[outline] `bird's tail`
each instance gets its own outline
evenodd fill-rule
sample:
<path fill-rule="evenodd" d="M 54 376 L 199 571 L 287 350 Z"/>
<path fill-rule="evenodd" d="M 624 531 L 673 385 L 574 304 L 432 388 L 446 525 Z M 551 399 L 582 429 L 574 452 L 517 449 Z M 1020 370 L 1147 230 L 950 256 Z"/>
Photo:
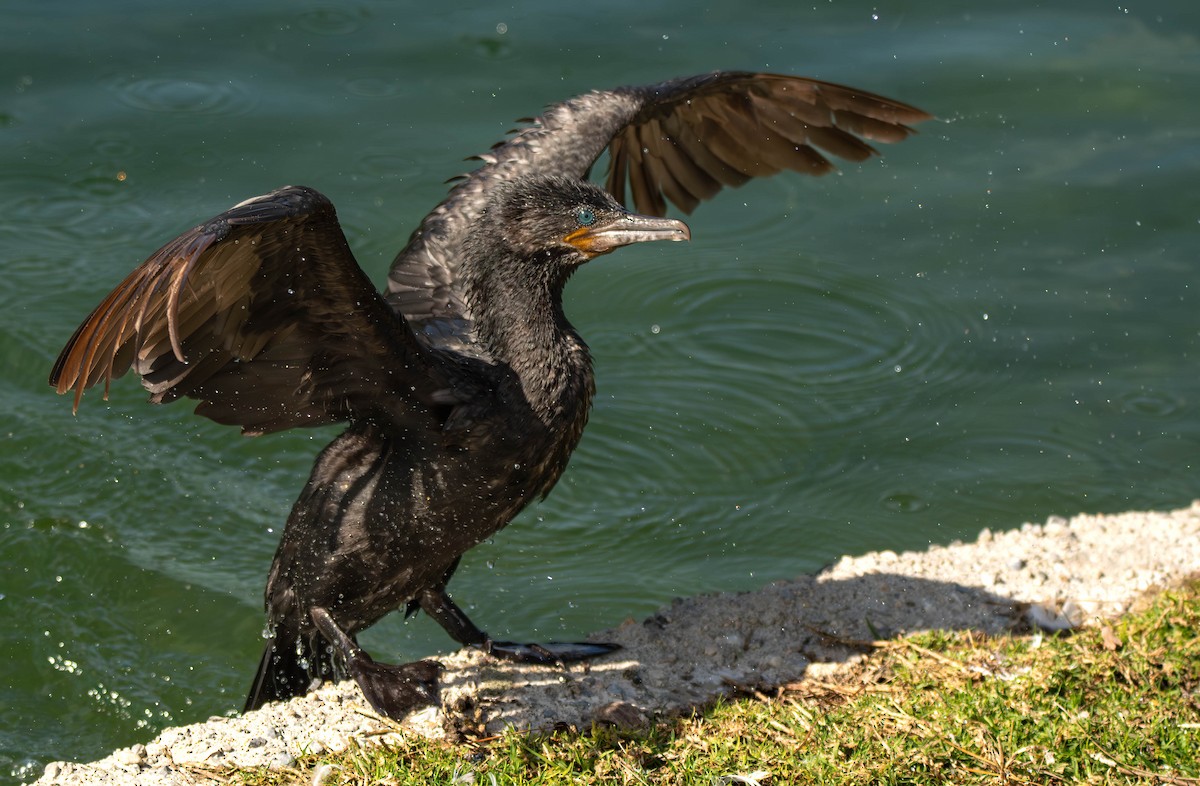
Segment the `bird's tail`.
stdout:
<path fill-rule="evenodd" d="M 256 709 L 269 702 L 285 700 L 305 694 L 317 684 L 334 676 L 334 667 L 332 654 L 319 635 L 308 637 L 286 632 L 280 627 L 267 642 L 244 707 L 244 713 Z"/>

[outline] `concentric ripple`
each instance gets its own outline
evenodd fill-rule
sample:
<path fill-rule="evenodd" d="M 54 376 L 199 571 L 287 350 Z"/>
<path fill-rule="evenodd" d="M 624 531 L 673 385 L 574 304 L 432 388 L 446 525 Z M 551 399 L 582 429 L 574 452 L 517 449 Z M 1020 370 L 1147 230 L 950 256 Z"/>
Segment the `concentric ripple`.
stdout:
<path fill-rule="evenodd" d="M 372 73 L 350 77 L 345 83 L 346 88 L 351 94 L 367 98 L 391 98 L 401 94 L 404 86 L 397 73 Z"/>
<path fill-rule="evenodd" d="M 108 79 L 106 85 L 126 105 L 139 110 L 155 113 L 197 115 L 238 115 L 251 111 L 257 103 L 255 96 L 244 84 L 235 80 L 215 80 L 207 76 L 193 75 L 167 76 L 160 75 L 148 77 L 120 77 Z"/>
<path fill-rule="evenodd" d="M 8 173 L 9 188 L 0 194 L 0 235 L 12 256 L 9 265 L 20 265 L 28 256 L 44 256 L 61 259 L 61 264 L 70 265 L 92 259 L 98 250 L 111 244 L 130 242 L 136 237 L 137 227 L 146 220 L 150 207 L 132 202 L 131 188 L 117 168 L 98 165 L 60 177 L 44 170 L 12 171 Z M 79 255 L 80 242 L 86 242 L 87 257 Z"/>
<path fill-rule="evenodd" d="M 311 9 L 297 16 L 297 23 L 303 30 L 321 35 L 347 35 L 360 30 L 369 19 L 369 12 L 364 8 L 353 8 L 333 6 Z"/>
<path fill-rule="evenodd" d="M 600 303 L 589 296 L 587 306 L 597 309 L 597 324 L 612 310 L 636 308 L 643 316 L 633 337 L 613 330 L 593 343 L 602 356 L 608 341 L 624 343 L 624 357 L 644 355 L 668 385 L 675 379 L 703 378 L 717 395 L 739 405 L 724 414 L 735 419 L 743 408 L 774 409 L 806 410 L 813 423 L 849 423 L 878 415 L 900 393 L 950 386 L 968 367 L 947 361 L 947 353 L 959 351 L 963 336 L 978 331 L 978 321 L 938 304 L 919 279 L 895 281 L 858 276 L 841 268 L 828 271 L 796 255 L 746 263 L 717 259 L 708 251 L 704 259 L 692 258 L 685 264 L 639 264 L 633 275 L 607 276 Z"/>

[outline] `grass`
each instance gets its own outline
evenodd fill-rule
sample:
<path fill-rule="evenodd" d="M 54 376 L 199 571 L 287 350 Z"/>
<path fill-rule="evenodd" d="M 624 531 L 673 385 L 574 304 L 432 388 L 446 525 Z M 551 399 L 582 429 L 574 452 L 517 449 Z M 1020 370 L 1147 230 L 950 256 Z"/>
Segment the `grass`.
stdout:
<path fill-rule="evenodd" d="M 1122 619 L 1067 635 L 1016 635 L 988 637 L 968 632 L 932 632 L 871 644 L 872 653 L 834 682 L 806 681 L 725 701 L 685 718 L 659 718 L 640 728 L 597 727 L 538 734 L 511 733 L 454 744 L 413 738 L 391 746 L 367 745 L 344 753 L 301 758 L 295 770 L 222 773 L 230 782 L 258 786 L 361 784 L 716 784 L 1035 784 L 1200 784 L 1200 581 L 1154 597 L 1145 608 Z"/>

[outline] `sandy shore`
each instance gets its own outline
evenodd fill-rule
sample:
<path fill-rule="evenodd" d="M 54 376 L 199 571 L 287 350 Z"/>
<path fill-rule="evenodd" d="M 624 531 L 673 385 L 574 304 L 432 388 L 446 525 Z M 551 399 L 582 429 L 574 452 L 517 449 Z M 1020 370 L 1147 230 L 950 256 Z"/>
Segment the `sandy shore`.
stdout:
<path fill-rule="evenodd" d="M 388 734 L 456 735 L 464 730 L 541 729 L 557 723 L 586 724 L 597 718 L 627 721 L 708 701 L 735 685 L 769 686 L 827 674 L 858 656 L 826 635 L 848 639 L 870 639 L 930 628 L 965 629 L 999 632 L 1024 623 L 1054 629 L 1121 614 L 1146 591 L 1166 586 L 1200 570 L 1200 501 L 1183 510 L 1056 518 L 997 534 L 984 530 L 975 541 L 908 553 L 881 552 L 846 558 L 819 574 L 776 583 L 752 593 L 710 595 L 678 600 L 642 622 L 632 620 L 592 638 L 622 644 L 620 652 L 566 670 L 497 663 L 476 652 L 464 651 L 443 657 L 442 706 L 415 713 L 398 728 L 374 718 L 353 683 L 327 686 L 314 694 L 235 718 L 221 718 L 165 731 L 155 739 L 89 764 L 51 763 L 36 784 L 135 784 L 175 786 L 208 782 L 203 772 L 230 766 L 288 766 L 301 753 L 343 749 L 353 740 L 386 738 Z"/>

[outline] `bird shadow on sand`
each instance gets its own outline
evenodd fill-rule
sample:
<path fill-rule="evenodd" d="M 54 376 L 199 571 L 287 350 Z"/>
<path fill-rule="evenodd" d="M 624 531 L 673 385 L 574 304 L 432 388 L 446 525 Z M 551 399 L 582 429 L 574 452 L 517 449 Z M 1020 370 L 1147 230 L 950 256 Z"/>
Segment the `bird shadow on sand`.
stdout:
<path fill-rule="evenodd" d="M 492 734 L 510 725 L 520 730 L 546 729 L 565 723 L 584 727 L 594 721 L 635 722 L 651 713 L 672 713 L 707 704 L 719 697 L 747 687 L 768 688 L 803 679 L 814 663 L 842 663 L 865 651 L 862 643 L 928 629 L 973 630 L 994 634 L 1013 629 L 1025 604 L 974 587 L 889 573 L 877 573 L 850 578 L 803 577 L 750 592 L 704 595 L 675 601 L 641 622 L 628 620 L 619 627 L 594 634 L 593 640 L 619 643 L 623 649 L 602 658 L 564 668 L 509 664 L 464 651 L 443 659 L 442 690 L 444 726 Z"/>

